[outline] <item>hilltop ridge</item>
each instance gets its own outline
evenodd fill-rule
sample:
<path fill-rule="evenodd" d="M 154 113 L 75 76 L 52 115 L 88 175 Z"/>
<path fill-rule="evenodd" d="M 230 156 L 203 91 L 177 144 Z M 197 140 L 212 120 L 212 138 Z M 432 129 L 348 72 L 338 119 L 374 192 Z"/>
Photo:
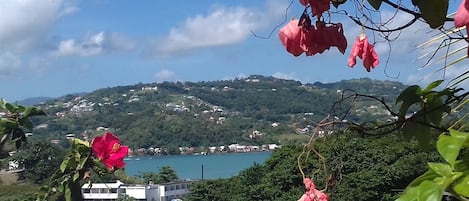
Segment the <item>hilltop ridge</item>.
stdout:
<path fill-rule="evenodd" d="M 135 148 L 164 147 L 168 152 L 177 153 L 180 147 L 196 147 L 219 146 L 240 143 L 251 145 L 259 145 L 269 143 L 286 143 L 301 140 L 314 127 L 314 123 L 325 117 L 329 113 L 333 103 L 341 99 L 345 90 L 348 94 L 352 90 L 358 93 L 369 94 L 386 99 L 391 103 L 405 86 L 400 82 L 380 81 L 364 78 L 324 84 L 318 82 L 311 84 L 259 75 L 253 75 L 246 78 L 229 80 L 193 82 L 168 82 L 130 85 L 105 88 L 81 95 L 67 95 L 38 105 L 47 112 L 49 116 L 32 119 L 37 127 L 34 131 L 34 136 L 63 143 L 67 133 L 82 138 L 91 137 L 107 130 L 113 132 L 121 138 L 123 143 Z M 364 101 L 354 105 L 353 111 L 346 119 L 352 121 L 361 121 L 382 119 L 384 121 L 389 118 L 383 107 L 374 102 Z"/>

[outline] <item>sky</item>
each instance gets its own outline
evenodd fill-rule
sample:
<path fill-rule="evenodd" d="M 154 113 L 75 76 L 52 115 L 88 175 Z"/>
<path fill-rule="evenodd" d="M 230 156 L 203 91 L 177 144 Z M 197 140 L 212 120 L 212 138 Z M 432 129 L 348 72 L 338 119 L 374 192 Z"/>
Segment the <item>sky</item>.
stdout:
<path fill-rule="evenodd" d="M 0 97 L 10 102 L 38 96 L 57 97 L 72 93 L 91 92 L 100 88 L 167 81 L 208 81 L 241 78 L 251 75 L 261 75 L 298 80 L 304 83 L 322 82 L 326 83 L 349 79 L 368 77 L 372 79 L 398 81 L 407 84 L 424 84 L 433 79 L 446 79 L 466 70 L 462 66 L 467 66 L 467 60 L 445 71 L 438 71 L 439 67 L 421 68 L 426 60 L 416 58 L 430 50 L 415 46 L 428 40 L 432 33 L 427 25 L 420 22 L 400 34 L 397 40 L 387 44 L 378 35 L 366 32 L 374 44 L 382 62 L 369 73 L 362 67 L 360 59 L 354 68 L 347 67 L 347 61 L 351 47 L 361 28 L 349 19 L 331 9 L 330 22 L 342 22 L 348 43 L 347 51 L 343 55 L 334 47 L 322 54 L 295 57 L 286 52 L 278 37 L 279 26 L 285 25 L 286 19 L 298 18 L 304 9 L 296 0 L 289 6 L 291 0 L 201 0 L 197 1 L 177 0 L 140 1 L 118 0 L 2 0 L 0 4 Z M 390 26 L 405 23 L 411 16 L 394 15 L 394 10 L 383 7 L 382 16 L 394 17 Z M 348 9 L 351 14 L 355 4 L 350 0 L 338 10 Z M 450 11 L 455 9 L 460 2 L 451 0 Z"/>

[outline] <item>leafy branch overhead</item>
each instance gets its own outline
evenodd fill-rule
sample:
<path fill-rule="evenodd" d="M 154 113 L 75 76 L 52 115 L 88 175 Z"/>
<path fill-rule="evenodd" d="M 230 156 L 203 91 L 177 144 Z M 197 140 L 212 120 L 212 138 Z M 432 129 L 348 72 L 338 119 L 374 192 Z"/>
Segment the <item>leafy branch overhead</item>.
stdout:
<path fill-rule="evenodd" d="M 414 85 L 409 87 L 402 92 L 396 99 L 396 104 L 400 104 L 398 121 L 402 122 L 402 130 L 403 136 L 409 139 L 415 137 L 423 148 L 429 148 L 432 137 L 431 133 L 432 129 L 436 129 L 441 132 L 445 132 L 447 130 L 440 126 L 444 114 L 450 114 L 451 110 L 451 105 L 458 102 L 461 102 L 468 94 L 467 92 L 460 95 L 456 94 L 464 89 L 460 88 L 454 89 L 446 88 L 440 91 L 433 90 L 440 85 L 444 80 L 437 80 L 428 85 L 424 90 L 420 86 Z M 419 109 L 412 114 L 408 114 L 409 108 L 415 106 Z M 405 116 L 410 115 L 409 118 Z"/>
<path fill-rule="evenodd" d="M 0 143 L 0 150 L 2 150 L 5 143 L 9 140 L 15 143 L 17 149 L 21 146 L 22 142 L 26 142 L 26 131 L 32 132 L 33 125 L 29 118 L 34 117 L 32 116 L 46 115 L 46 113 L 40 109 L 35 107 L 25 107 L 20 105 L 14 104 L 9 103 L 4 100 L 0 100 L 0 111 L 4 111 L 4 116 L 0 120 L 0 128 L 2 136 Z"/>

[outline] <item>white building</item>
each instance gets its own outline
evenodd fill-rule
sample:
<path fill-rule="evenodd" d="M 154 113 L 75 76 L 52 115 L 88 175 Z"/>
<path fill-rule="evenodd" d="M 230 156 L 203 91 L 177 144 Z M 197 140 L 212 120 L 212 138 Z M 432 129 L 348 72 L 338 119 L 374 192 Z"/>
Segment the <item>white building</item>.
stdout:
<path fill-rule="evenodd" d="M 83 184 L 82 189 L 83 197 L 85 201 L 109 201 L 118 199 L 119 197 L 126 196 L 132 197 L 140 201 L 171 201 L 181 199 L 184 195 L 190 193 L 189 189 L 192 184 L 197 181 L 193 180 L 183 180 L 160 184 L 137 185 L 133 184 L 125 184 L 119 181 L 112 183 L 93 183 L 90 188 L 89 184 Z"/>

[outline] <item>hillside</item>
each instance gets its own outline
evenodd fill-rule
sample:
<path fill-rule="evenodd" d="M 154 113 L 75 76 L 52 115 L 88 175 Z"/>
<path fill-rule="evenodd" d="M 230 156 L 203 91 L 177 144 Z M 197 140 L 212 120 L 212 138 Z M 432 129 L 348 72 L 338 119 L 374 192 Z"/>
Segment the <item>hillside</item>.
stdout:
<path fill-rule="evenodd" d="M 246 78 L 231 80 L 204 82 L 168 82 L 114 87 L 97 90 L 82 96 L 69 95 L 38 105 L 50 115 L 33 119 L 35 124 L 34 136 L 59 141 L 66 144 L 65 135 L 74 134 L 78 137 L 91 137 L 108 130 L 121 137 L 123 143 L 135 148 L 164 147 L 173 152 L 177 152 L 178 147 L 222 146 L 235 143 L 257 145 L 268 143 L 284 143 L 286 139 L 296 139 L 314 128 L 314 124 L 330 113 L 333 103 L 339 101 L 344 94 L 351 94 L 349 90 L 364 94 L 371 94 L 384 99 L 392 105 L 395 98 L 405 86 L 399 82 L 378 81 L 367 79 L 346 80 L 341 82 L 325 84 L 321 83 L 305 84 L 295 81 L 255 75 Z M 377 101 L 355 101 L 350 114 L 345 118 L 349 121 L 372 121 L 389 119 L 382 106 Z M 341 108 L 335 108 L 334 115 L 342 117 L 348 102 L 344 102 Z"/>

